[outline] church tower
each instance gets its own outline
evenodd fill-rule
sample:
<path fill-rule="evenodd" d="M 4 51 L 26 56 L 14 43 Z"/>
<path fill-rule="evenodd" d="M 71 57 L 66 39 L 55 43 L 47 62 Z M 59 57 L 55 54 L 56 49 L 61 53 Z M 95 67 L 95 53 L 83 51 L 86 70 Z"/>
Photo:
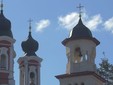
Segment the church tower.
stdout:
<path fill-rule="evenodd" d="M 14 76 L 14 59 L 16 55 L 15 50 L 14 52 L 14 48 L 15 38 L 14 40 L 13 35 L 11 29 L 11 22 L 4 16 L 3 11 L 3 3 L 1 3 L 0 18 L 0 85 L 15 85 Z"/>
<path fill-rule="evenodd" d="M 35 52 L 38 50 L 39 46 L 38 42 L 32 38 L 31 31 L 31 22 L 30 20 L 29 33 L 28 38 L 25 42 L 24 40 L 21 45 L 23 50 L 25 53 L 25 55 L 24 56 L 19 58 L 18 60 L 20 72 L 20 85 L 40 85 L 40 68 L 42 59 L 41 58 L 37 56 Z"/>
<path fill-rule="evenodd" d="M 56 76 L 57 80 L 58 78 L 60 82 L 60 85 L 104 85 L 105 81 L 105 79 L 104 79 L 97 74 L 96 69 L 95 59 L 96 57 L 96 46 L 97 46 L 101 43 L 94 37 L 93 37 L 91 32 L 83 23 L 81 17 L 81 11 L 79 15 L 79 20 L 77 25 L 74 27 L 70 33 L 70 34 L 69 38 L 65 38 L 67 39 L 63 40 L 62 44 L 66 47 L 66 52 L 68 63 L 67 62 L 66 74 Z M 82 7 L 81 5 L 78 7 Z"/>

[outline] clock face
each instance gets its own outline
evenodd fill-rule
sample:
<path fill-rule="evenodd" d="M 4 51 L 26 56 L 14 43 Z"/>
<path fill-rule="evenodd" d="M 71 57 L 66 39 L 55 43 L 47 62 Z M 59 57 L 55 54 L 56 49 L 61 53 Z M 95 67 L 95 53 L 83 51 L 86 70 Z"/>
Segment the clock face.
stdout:
<path fill-rule="evenodd" d="M 32 71 L 30 74 L 30 77 L 31 79 L 35 77 L 35 75 Z"/>

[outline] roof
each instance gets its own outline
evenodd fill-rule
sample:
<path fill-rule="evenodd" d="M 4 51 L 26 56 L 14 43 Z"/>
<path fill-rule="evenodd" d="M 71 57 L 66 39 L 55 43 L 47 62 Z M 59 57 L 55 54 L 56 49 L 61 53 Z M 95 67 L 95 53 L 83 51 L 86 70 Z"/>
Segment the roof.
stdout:
<path fill-rule="evenodd" d="M 35 52 L 37 51 L 39 47 L 39 43 L 34 39 L 32 37 L 31 32 L 29 32 L 28 39 L 27 40 L 22 42 L 21 45 L 23 50 L 26 54 L 28 56 L 36 56 Z"/>
<path fill-rule="evenodd" d="M 72 33 L 70 36 L 71 38 L 84 37 L 92 37 L 92 33 L 91 32 L 89 29 L 89 28 L 86 27 L 82 22 L 81 18 L 80 17 L 78 24 L 73 28 Z"/>
<path fill-rule="evenodd" d="M 10 20 L 9 20 L 4 16 L 3 11 L 4 10 L 1 10 L 0 17 L 0 36 L 7 36 L 13 38 L 12 32 L 11 29 L 11 24 Z"/>
<path fill-rule="evenodd" d="M 85 71 L 83 72 L 77 72 L 69 74 L 64 74 L 56 76 L 54 76 L 58 79 L 62 79 L 72 77 L 84 76 L 91 75 L 95 77 L 101 81 L 104 82 L 106 82 L 106 80 L 102 77 L 96 73 L 92 71 Z"/>
<path fill-rule="evenodd" d="M 85 39 L 93 41 L 96 45 L 99 45 L 100 43 L 97 39 L 93 37 L 91 31 L 90 32 L 89 28 L 86 27 L 83 23 L 81 19 L 82 18 L 80 18 L 77 25 L 74 27 L 70 33 L 70 34 L 69 38 L 64 39 L 62 42 L 62 43 L 65 47 L 66 43 L 68 43 L 70 41 L 74 40 Z"/>

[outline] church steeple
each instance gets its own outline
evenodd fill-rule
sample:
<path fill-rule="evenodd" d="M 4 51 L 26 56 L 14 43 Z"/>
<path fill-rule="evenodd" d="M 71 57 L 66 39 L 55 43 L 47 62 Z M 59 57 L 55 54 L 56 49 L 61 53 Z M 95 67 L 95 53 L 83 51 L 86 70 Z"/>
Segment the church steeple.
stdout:
<path fill-rule="evenodd" d="M 69 66 L 67 69 L 67 73 L 69 73 L 81 71 L 85 70 L 94 71 L 94 69 L 96 70 L 95 66 L 94 68 L 95 63 L 96 51 L 96 46 L 100 44 L 100 43 L 97 39 L 93 37 L 91 32 L 83 23 L 81 17 L 81 8 L 84 6 L 81 6 L 81 4 L 76 8 L 79 8 L 79 20 L 77 25 L 73 28 L 71 33 L 68 39 L 67 37 L 65 40 L 64 39 L 62 43 L 65 47 L 66 45 L 67 50 L 66 48 L 67 52 L 66 50 L 67 53 L 66 53 L 68 57 L 69 63 L 74 63 L 74 64 L 71 65 L 71 64 L 67 65 Z M 86 62 L 87 65 L 86 64 L 86 68 L 83 69 L 82 67 L 73 68 L 73 66 L 72 65 L 76 65 L 74 66 L 79 65 L 75 63 L 82 63 L 85 62 Z M 91 63 L 90 65 L 93 65 L 89 67 L 88 66 L 89 66 L 89 63 Z"/>
<path fill-rule="evenodd" d="M 31 24 L 31 19 L 29 22 L 29 31 L 27 40 L 22 42 L 21 44 L 22 48 L 25 53 L 25 54 L 24 56 L 19 58 L 18 61 L 20 69 L 20 85 L 40 85 L 40 68 L 42 59 L 35 54 L 37 53 L 35 53 L 38 49 L 39 44 L 38 43 L 37 41 L 33 39 L 31 29 L 32 29 Z"/>
<path fill-rule="evenodd" d="M 13 44 L 14 44 L 16 40 L 14 39 L 12 33 L 11 28 L 11 24 L 10 20 L 9 20 L 4 16 L 3 11 L 3 1 L 1 1 L 0 6 L 0 85 L 15 85 L 14 74 L 14 58 L 16 57 L 16 53 L 15 53 Z"/>
<path fill-rule="evenodd" d="M 37 41 L 34 39 L 33 38 L 31 32 L 31 27 L 32 29 L 31 25 L 31 21 L 30 19 L 29 26 L 29 31 L 28 38 L 25 42 L 24 40 L 21 45 L 23 50 L 27 56 L 31 56 L 35 55 L 36 57 L 36 53 L 35 53 L 38 49 L 39 45 Z"/>
<path fill-rule="evenodd" d="M 97 74 L 96 71 L 96 66 L 95 62 L 96 54 L 96 45 L 97 47 L 100 43 L 97 39 L 93 37 L 91 32 L 83 23 L 81 17 L 81 8 L 84 7 L 80 5 L 76 8 L 79 8 L 79 19 L 78 23 L 72 30 L 69 37 L 63 40 L 62 44 L 66 47 L 67 62 L 68 60 L 66 67 L 66 74 L 56 76 L 56 78 L 58 78 L 60 82 L 60 85 L 103 85 L 103 84 L 105 81 L 105 79 L 104 79 Z M 92 82 L 96 82 L 97 83 L 92 83 Z"/>

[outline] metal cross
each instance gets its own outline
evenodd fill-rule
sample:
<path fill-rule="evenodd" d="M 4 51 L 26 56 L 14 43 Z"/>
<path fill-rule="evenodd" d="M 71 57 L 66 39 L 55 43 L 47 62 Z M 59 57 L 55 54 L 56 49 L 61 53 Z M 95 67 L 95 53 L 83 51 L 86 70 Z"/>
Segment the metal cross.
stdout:
<path fill-rule="evenodd" d="M 108 59 L 106 57 L 105 52 L 103 52 L 104 58 L 101 60 L 107 61 Z"/>
<path fill-rule="evenodd" d="M 79 9 L 79 16 L 81 19 L 82 9 L 84 6 L 83 7 L 80 3 L 79 6 L 76 7 Z"/>
<path fill-rule="evenodd" d="M 3 9 L 3 0 L 1 0 L 0 7 L 2 11 Z"/>
<path fill-rule="evenodd" d="M 28 20 L 29 24 L 29 32 L 31 32 L 31 22 L 34 20 L 30 19 Z"/>

